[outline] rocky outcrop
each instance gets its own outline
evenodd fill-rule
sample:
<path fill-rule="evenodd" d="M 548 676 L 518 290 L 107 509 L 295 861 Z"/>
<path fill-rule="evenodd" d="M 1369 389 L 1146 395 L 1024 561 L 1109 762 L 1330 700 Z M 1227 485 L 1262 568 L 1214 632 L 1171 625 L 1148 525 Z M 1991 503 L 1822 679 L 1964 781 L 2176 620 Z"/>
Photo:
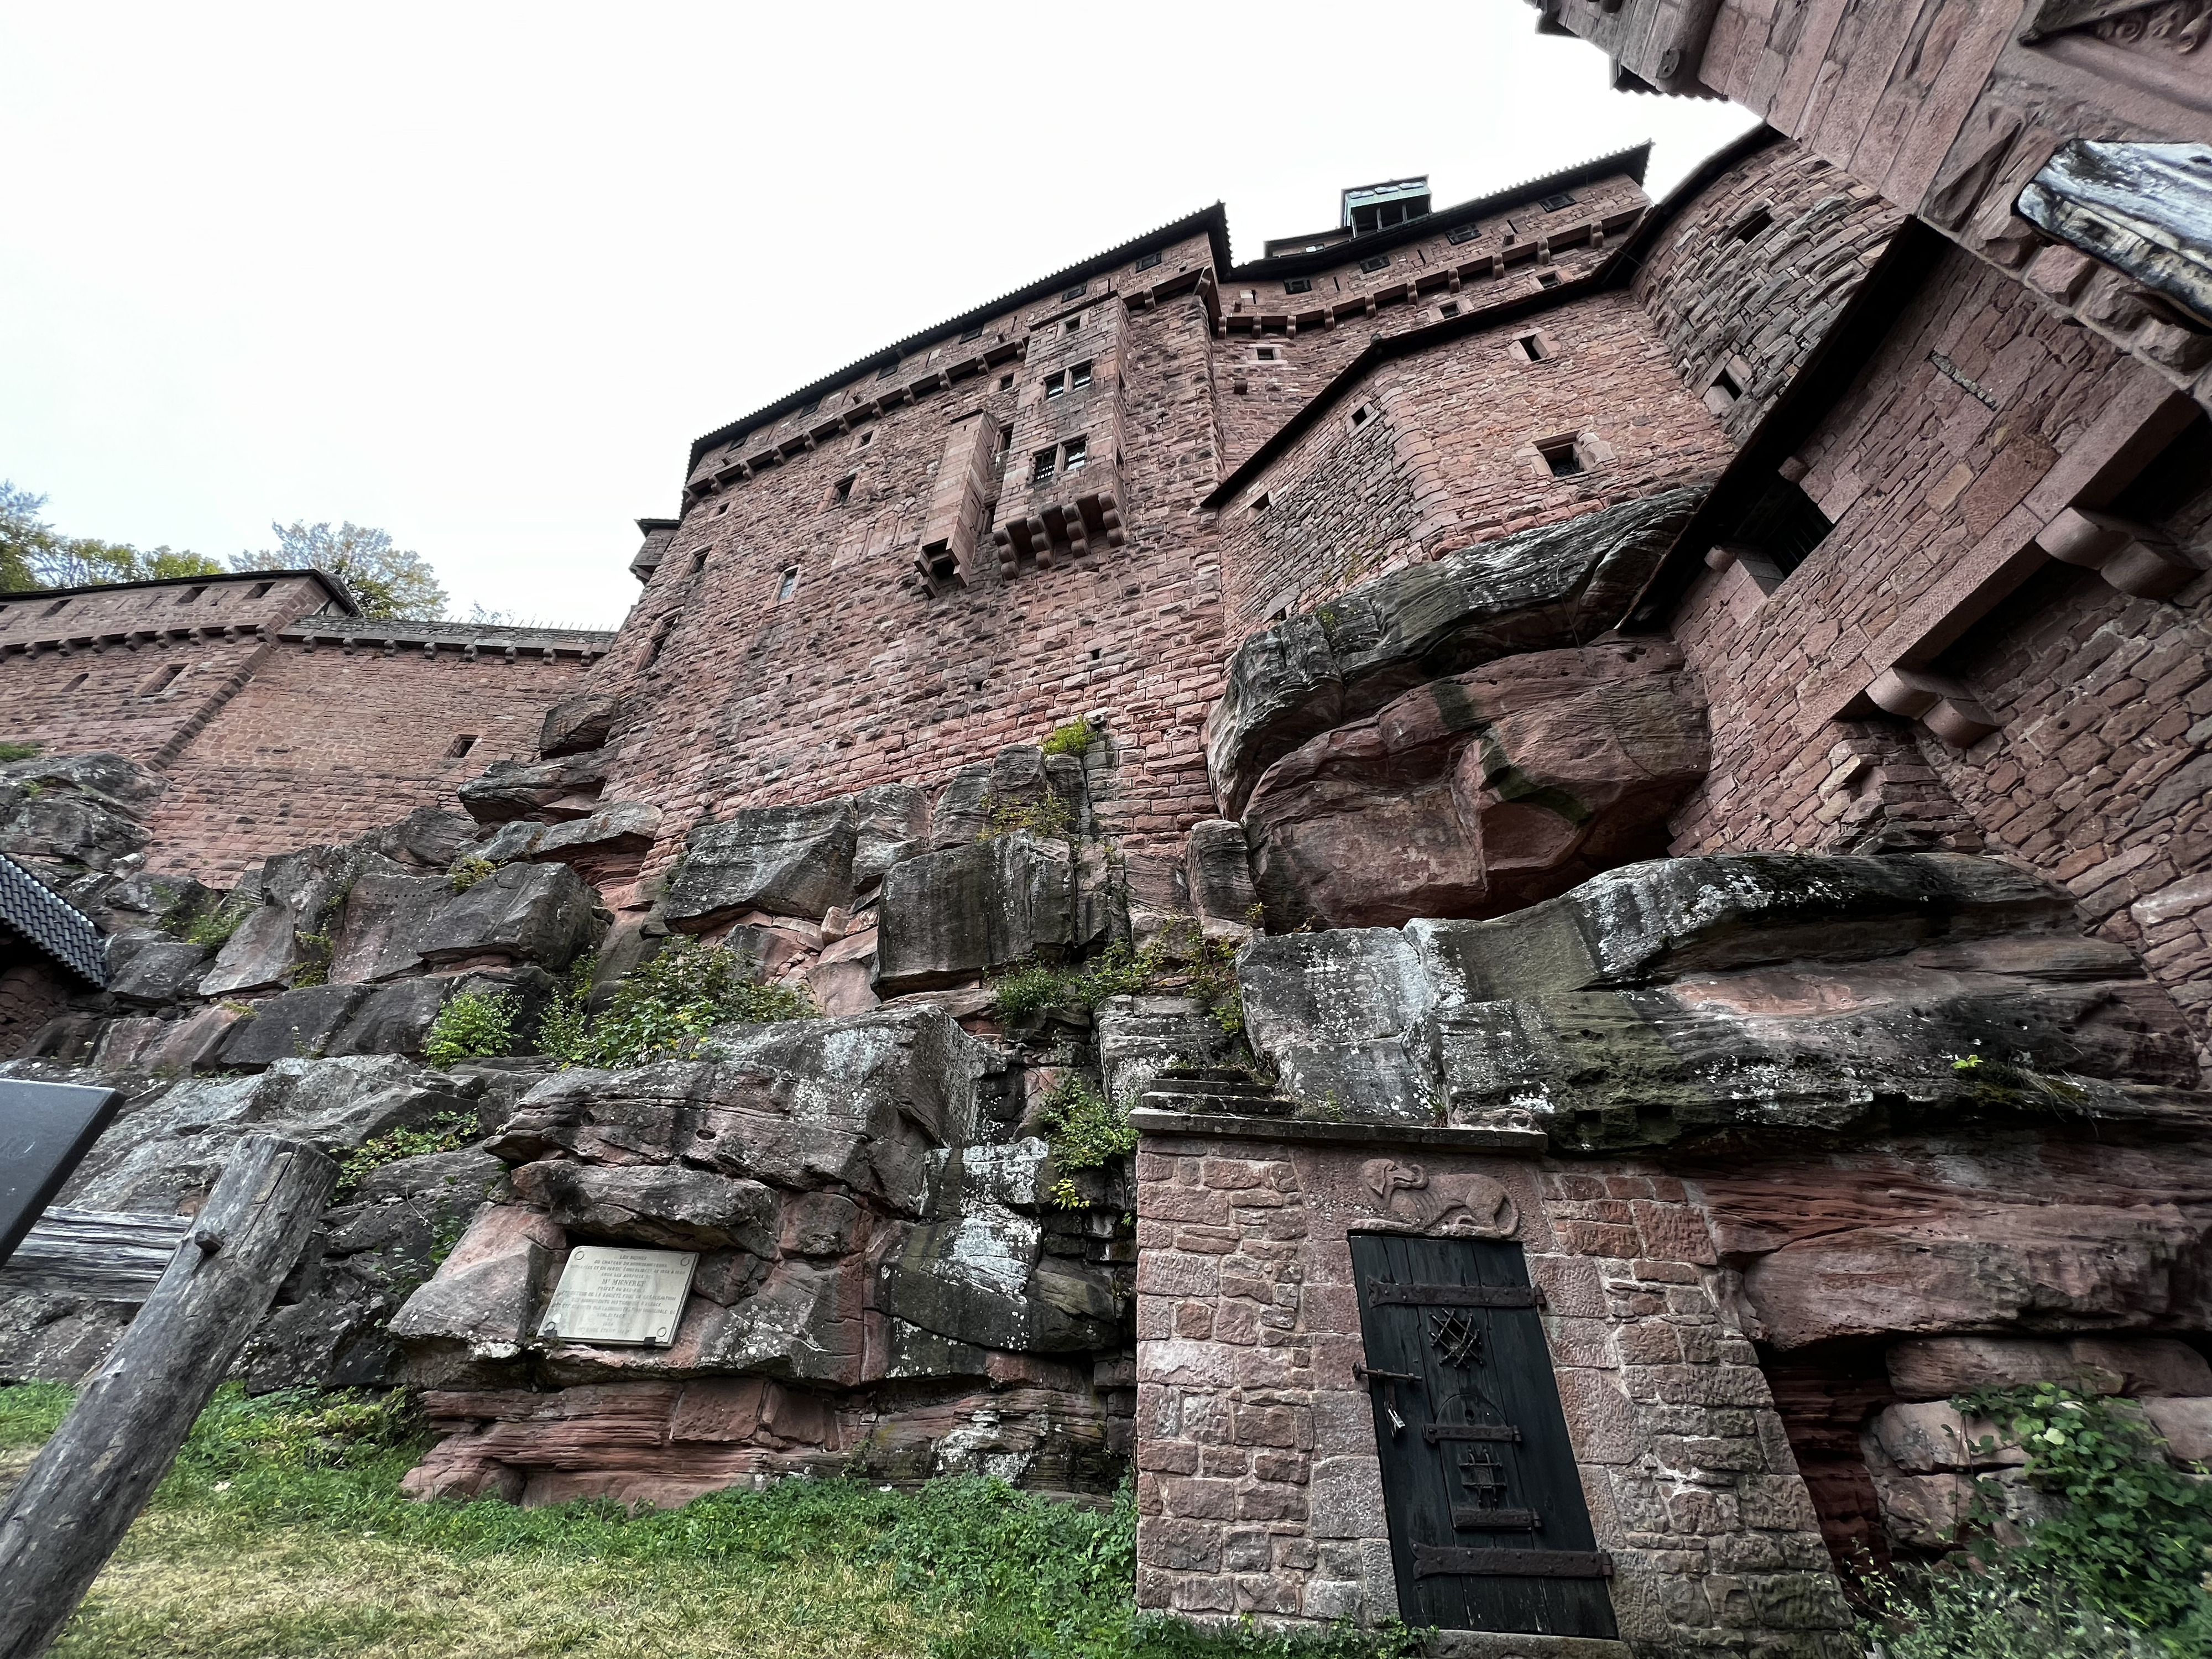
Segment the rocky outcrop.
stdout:
<path fill-rule="evenodd" d="M 1268 937 L 1249 949 L 1238 972 L 1253 1042 L 1301 1100 L 1385 1121 L 1535 1126 L 1572 1149 L 1660 1145 L 1724 1128 L 1839 1131 L 1881 1114 L 2075 1110 L 2124 1116 L 2198 1109 L 2171 1091 L 2192 1085 L 2196 1071 L 2178 1011 L 2124 948 L 2082 935 L 2066 894 L 1998 861 L 1943 854 L 1872 858 L 1749 854 L 1637 864 L 1585 883 L 1565 896 L 1497 920 Z"/>
<path fill-rule="evenodd" d="M 999 1107 L 1010 1080 L 1005 1059 L 934 1006 L 717 1031 L 714 1057 L 616 1073 L 562 1072 L 533 1087 L 485 1146 L 513 1170 L 504 1188 L 389 1327 L 407 1350 L 410 1376 L 434 1389 L 429 1409 L 447 1435 L 412 1480 L 422 1493 L 495 1491 L 528 1498 L 594 1492 L 666 1501 L 757 1474 L 825 1468 L 848 1458 L 885 1474 L 981 1468 L 1097 1482 L 1112 1425 L 1090 1386 L 1094 1369 L 1122 1352 L 1130 1285 L 1108 1193 L 1102 1213 L 1067 1210 L 1053 1199 L 1050 1152 Z M 572 1246 L 583 1242 L 697 1251 L 695 1290 L 667 1349 L 614 1349 L 538 1334 Z"/>
<path fill-rule="evenodd" d="M 1678 489 L 1491 541 L 1366 582 L 1319 610 L 1286 621 L 1246 640 L 1231 659 L 1226 687 L 1205 726 L 1208 773 L 1224 812 L 1238 816 L 1266 769 L 1322 733 L 1369 716 L 1414 687 L 1506 657 L 1582 646 L 1613 627 L 1702 495 L 1698 489 Z"/>
<path fill-rule="evenodd" d="M 842 797 L 806 805 L 746 809 L 694 828 L 686 838 L 684 860 L 669 888 L 663 908 L 670 926 L 684 932 L 702 932 L 750 910 L 819 921 L 832 908 L 850 905 L 854 886 L 853 866 L 859 837 L 859 817 L 853 797 Z"/>
<path fill-rule="evenodd" d="M 1705 774 L 1710 759 L 1704 699 L 1672 646 L 1644 641 L 1522 654 L 1407 692 L 1374 714 L 1316 737 L 1269 767 L 1254 789 L 1243 816 L 1254 879 L 1274 932 L 1309 924 L 1342 927 L 1499 915 L 1547 899 L 1606 869 L 1665 851 L 1667 817 Z"/>
<path fill-rule="evenodd" d="M 1077 860 L 1068 844 L 1018 831 L 988 841 L 929 854 L 894 867 L 885 878 L 879 925 L 874 988 L 882 997 L 957 985 L 1024 961 L 1060 959 L 1079 944 Z"/>
<path fill-rule="evenodd" d="M 93 871 L 106 871 L 143 852 L 149 839 L 140 817 L 167 786 L 160 775 L 120 755 L 96 752 L 0 763 L 0 851 Z"/>

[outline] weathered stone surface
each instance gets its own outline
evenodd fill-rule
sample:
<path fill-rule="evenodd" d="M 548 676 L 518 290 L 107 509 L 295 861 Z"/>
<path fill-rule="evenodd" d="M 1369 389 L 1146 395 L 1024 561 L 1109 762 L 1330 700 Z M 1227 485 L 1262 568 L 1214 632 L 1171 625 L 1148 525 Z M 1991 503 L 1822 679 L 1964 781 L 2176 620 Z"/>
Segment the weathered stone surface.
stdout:
<path fill-rule="evenodd" d="M 220 951 L 199 989 L 208 998 L 264 989 L 282 984 L 310 958 L 301 945 L 301 935 L 334 938 L 349 893 L 365 881 L 400 877 L 403 867 L 360 847 L 307 848 L 266 860 L 252 881 L 242 881 L 230 902 L 258 898 Z"/>
<path fill-rule="evenodd" d="M 749 910 L 819 920 L 833 907 L 850 905 L 854 884 L 853 867 L 860 823 L 852 797 L 805 805 L 744 809 L 720 822 L 700 823 L 687 836 L 684 860 L 665 899 L 664 910 L 672 927 L 697 933 Z"/>
<path fill-rule="evenodd" d="M 107 991 L 122 1001 L 154 1007 L 185 999 L 195 991 L 209 962 L 206 949 L 161 932 L 141 931 L 111 934 L 106 941 Z"/>
<path fill-rule="evenodd" d="M 659 808 L 643 801 L 611 802 L 586 817 L 547 827 L 527 850 L 532 860 L 575 862 L 625 854 L 641 854 L 651 848 L 664 817 Z"/>
<path fill-rule="evenodd" d="M 607 742 L 620 708 L 619 699 L 609 694 L 586 692 L 563 698 L 549 709 L 542 724 L 539 746 L 541 756 L 550 758 L 599 749 Z"/>
<path fill-rule="evenodd" d="M 2142 1403 L 2145 1416 L 2167 1443 L 2167 1455 L 2175 1462 L 2192 1464 L 2212 1462 L 2212 1397 L 2160 1397 L 2148 1398 Z"/>
<path fill-rule="evenodd" d="M 370 990 L 325 1052 L 333 1056 L 354 1054 L 421 1054 L 438 1012 L 453 982 L 447 979 L 424 978 L 379 986 Z"/>
<path fill-rule="evenodd" d="M 1237 969 L 1249 1039 L 1255 1049 L 1278 1064 L 1285 1089 L 1304 1104 L 1327 1114 L 1401 1122 L 1433 1121 L 1431 1098 L 1437 1092 L 1425 1037 L 1433 998 L 1416 944 L 1403 933 L 1380 928 L 1260 938 L 1240 957 Z"/>
<path fill-rule="evenodd" d="M 2137 1398 L 2212 1396 L 2212 1364 L 2197 1350 L 2178 1339 L 2153 1337 L 2116 1338 L 2076 1337 L 2068 1344 L 2069 1353 L 2086 1379 L 2117 1378 L 2118 1393 Z M 2098 1380 L 2087 1380 L 2078 1386 L 2098 1388 Z"/>
<path fill-rule="evenodd" d="M 1900 1341 L 1888 1348 L 1887 1360 L 1891 1384 L 1899 1396 L 1909 1401 L 1940 1401 L 1981 1388 L 2013 1386 L 2038 1382 L 2054 1382 L 2073 1386 L 2076 1365 L 2064 1342 L 1992 1337 L 1961 1336 Z"/>
<path fill-rule="evenodd" d="M 1038 1254 L 1042 1231 L 1039 1221 L 987 1202 L 971 1202 L 957 1220 L 904 1229 L 878 1290 L 878 1304 L 887 1312 L 938 1334 L 978 1346 L 1049 1352 L 1096 1348 L 1111 1340 L 1116 1307 L 1102 1278 Z"/>
<path fill-rule="evenodd" d="M 455 895 L 447 878 L 371 872 L 356 883 L 348 895 L 330 975 L 334 981 L 378 981 L 420 971 L 428 964 L 499 957 L 559 969 L 589 944 L 597 931 L 595 893 L 571 868 L 557 864 L 507 866 Z"/>
<path fill-rule="evenodd" d="M 103 870 L 145 848 L 149 837 L 138 816 L 167 787 L 161 776 L 118 754 L 95 752 L 0 763 L 0 851 Z"/>
<path fill-rule="evenodd" d="M 368 993 L 360 985 L 329 983 L 287 992 L 254 1005 L 252 1017 L 237 1022 L 222 1051 L 222 1063 L 227 1066 L 262 1067 L 284 1059 L 313 1059 L 323 1056 Z"/>
<path fill-rule="evenodd" d="M 1002 748 L 991 762 L 974 763 L 957 771 L 938 800 L 932 822 L 932 847 L 939 851 L 972 844 L 989 833 L 1018 826 L 1051 829 L 1054 834 L 1081 835 L 1090 833 L 1091 811 L 1086 779 L 1080 759 L 1072 756 L 1046 756 L 1037 744 L 1015 744 Z"/>
<path fill-rule="evenodd" d="M 905 861 L 885 877 L 881 904 L 875 986 L 881 997 L 948 987 L 1029 958 L 1055 959 L 1071 945 L 1076 928 L 1073 860 L 1066 843 L 1019 832 Z"/>
<path fill-rule="evenodd" d="M 524 1165 L 513 1173 L 517 1197 L 546 1212 L 556 1224 L 580 1237 L 700 1252 L 738 1247 L 758 1257 L 774 1255 L 777 1243 L 776 1194 L 759 1182 L 671 1166 L 610 1168 L 562 1160 L 544 1160 Z"/>
<path fill-rule="evenodd" d="M 512 1358 L 527 1334 L 528 1324 L 542 1308 L 549 1270 L 566 1241 L 556 1225 L 536 1211 L 498 1205 L 480 1214 L 429 1280 L 410 1296 L 389 1325 L 394 1339 L 428 1345 L 433 1361 L 419 1369 L 429 1371 L 447 1348 L 458 1345 L 476 1358 Z"/>
<path fill-rule="evenodd" d="M 1293 618 L 1248 639 L 1231 660 L 1227 686 L 1205 726 L 1209 773 L 1224 813 L 1237 816 L 1265 769 L 1314 736 L 1373 713 L 1413 686 L 1516 654 L 1571 647 L 1612 626 L 1703 494 L 1682 488 L 1494 540 L 1376 579 L 1330 602 L 1326 618 L 1316 612 Z"/>
<path fill-rule="evenodd" d="M 596 807 L 606 772 L 607 757 L 602 750 L 531 763 L 507 760 L 494 762 L 481 776 L 460 785 L 456 793 L 465 810 L 480 823 L 501 823 L 524 817 L 549 823 L 588 816 Z"/>
<path fill-rule="evenodd" d="M 1249 931 L 1251 910 L 1257 902 L 1244 827 L 1232 819 L 1208 819 L 1194 825 L 1190 830 L 1186 859 L 1187 889 L 1192 907 L 1205 923 L 1230 925 L 1232 929 Z"/>
<path fill-rule="evenodd" d="M 930 850 L 930 813 L 927 796 L 920 788 L 896 783 L 862 790 L 853 796 L 858 828 L 851 871 L 854 892 L 864 893 L 877 884 L 894 864 Z"/>
<path fill-rule="evenodd" d="M 402 865 L 442 872 L 469 850 L 481 830 L 473 818 L 434 807 L 421 807 L 396 823 L 369 832 L 357 840 L 357 845 Z"/>
<path fill-rule="evenodd" d="M 1104 1091 L 1110 1100 L 1133 1103 L 1140 1098 L 1161 1071 L 1172 1065 L 1206 1066 L 1224 1063 L 1234 1051 L 1235 1042 L 1200 1003 L 1192 999 L 1171 996 L 1119 996 L 1107 999 L 1093 1012 L 1097 1048 Z"/>
<path fill-rule="evenodd" d="M 1672 646 L 1640 641 L 1525 654 L 1418 688 L 1366 719 L 1329 730 L 1270 766 L 1253 792 L 1243 818 L 1255 884 L 1278 932 L 1310 921 L 1329 926 L 1395 925 L 1418 917 L 1494 916 L 1550 897 L 1609 867 L 1665 851 L 1667 817 L 1710 764 L 1704 702 Z"/>

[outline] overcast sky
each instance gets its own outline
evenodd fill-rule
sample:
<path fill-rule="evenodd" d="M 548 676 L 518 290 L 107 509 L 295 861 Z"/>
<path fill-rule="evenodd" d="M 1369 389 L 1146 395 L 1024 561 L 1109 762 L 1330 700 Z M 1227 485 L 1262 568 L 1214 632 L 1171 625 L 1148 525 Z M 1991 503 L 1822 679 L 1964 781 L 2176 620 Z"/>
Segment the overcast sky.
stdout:
<path fill-rule="evenodd" d="M 385 527 L 435 565 L 461 612 L 472 602 L 550 622 L 613 627 L 633 599 L 634 518 L 673 512 L 690 440 L 875 348 L 1218 199 L 1226 202 L 1236 254 L 1333 222 L 1340 186 L 1425 170 L 1439 206 L 1651 138 L 1655 197 L 1750 122 L 1731 106 L 1609 93 L 1598 52 L 1534 33 L 1534 12 L 1510 0 L 1406 6 L 1012 5 L 418 5 L 0 3 L 0 144 L 8 185 L 0 252 L 0 476 L 50 497 L 46 516 L 64 532 L 222 555 L 271 544 L 270 520 L 344 520 Z"/>

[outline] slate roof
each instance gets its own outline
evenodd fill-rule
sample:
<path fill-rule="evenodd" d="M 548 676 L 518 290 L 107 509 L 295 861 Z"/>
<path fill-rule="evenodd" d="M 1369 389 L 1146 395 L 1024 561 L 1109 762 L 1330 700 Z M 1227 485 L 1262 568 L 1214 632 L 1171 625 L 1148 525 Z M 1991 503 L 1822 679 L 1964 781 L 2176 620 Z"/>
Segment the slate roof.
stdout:
<path fill-rule="evenodd" d="M 20 936 L 95 988 L 105 985 L 104 943 L 94 924 L 14 859 L 0 854 L 0 928 Z"/>

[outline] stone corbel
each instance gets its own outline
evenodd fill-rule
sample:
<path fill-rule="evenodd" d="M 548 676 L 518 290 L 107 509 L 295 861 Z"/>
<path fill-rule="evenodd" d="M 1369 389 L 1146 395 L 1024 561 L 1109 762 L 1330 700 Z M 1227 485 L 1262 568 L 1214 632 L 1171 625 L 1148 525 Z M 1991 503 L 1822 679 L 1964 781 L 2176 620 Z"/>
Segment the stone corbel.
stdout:
<path fill-rule="evenodd" d="M 1887 713 L 1918 721 L 1944 742 L 1962 750 L 1999 729 L 2002 725 L 1956 681 L 1921 670 L 1896 665 L 1882 672 L 1867 689 L 1867 698 Z"/>
<path fill-rule="evenodd" d="M 2068 564 L 2096 570 L 2115 589 L 2135 597 L 2164 600 L 2203 574 L 2187 553 L 2150 526 L 2112 516 L 2069 507 L 2058 513 L 2035 537 L 2037 545 L 2051 558 Z"/>

